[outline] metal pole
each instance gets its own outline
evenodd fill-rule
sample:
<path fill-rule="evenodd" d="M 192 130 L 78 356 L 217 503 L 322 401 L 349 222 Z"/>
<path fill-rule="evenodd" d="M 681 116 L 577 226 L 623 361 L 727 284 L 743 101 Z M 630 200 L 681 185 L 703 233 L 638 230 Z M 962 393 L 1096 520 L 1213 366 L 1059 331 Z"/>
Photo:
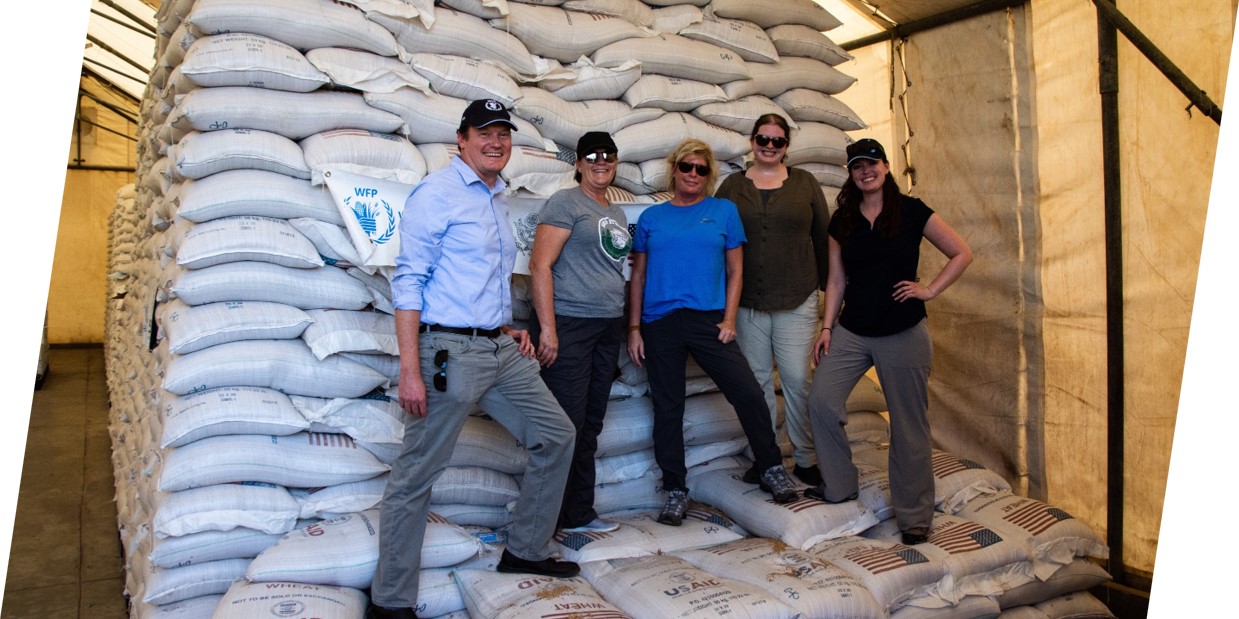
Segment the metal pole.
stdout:
<path fill-rule="evenodd" d="M 1107 535 L 1110 571 L 1116 582 L 1126 584 L 1123 550 L 1124 524 L 1124 478 L 1125 430 L 1124 396 L 1125 390 L 1124 325 L 1121 176 L 1120 164 L 1117 31 L 1098 9 L 1099 87 L 1101 97 L 1106 273 L 1107 341 L 1107 484 L 1108 488 L 1107 511 Z"/>
<path fill-rule="evenodd" d="M 915 33 L 991 12 L 1024 5 L 1028 0 L 985 0 L 985 1 L 904 24 L 898 25 L 889 30 L 845 43 L 839 44 L 843 49 L 848 51 L 887 41 L 905 38 Z"/>

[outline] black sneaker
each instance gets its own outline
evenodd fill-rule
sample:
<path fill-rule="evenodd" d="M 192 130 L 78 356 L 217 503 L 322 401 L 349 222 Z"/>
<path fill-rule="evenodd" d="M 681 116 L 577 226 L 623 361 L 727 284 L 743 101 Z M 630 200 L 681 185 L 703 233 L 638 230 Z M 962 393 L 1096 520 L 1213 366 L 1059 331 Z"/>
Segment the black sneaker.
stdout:
<path fill-rule="evenodd" d="M 830 504 L 836 504 L 843 503 L 855 500 L 858 498 L 858 493 L 853 493 L 849 496 L 843 499 L 836 501 L 832 501 L 825 498 L 825 492 L 823 487 L 819 486 L 804 489 L 804 497 Z"/>
<path fill-rule="evenodd" d="M 776 503 L 783 504 L 794 501 L 798 498 L 799 493 L 787 475 L 783 465 L 779 464 L 771 467 L 761 474 L 760 487 L 773 496 Z"/>
<path fill-rule="evenodd" d="M 577 576 L 580 571 L 579 565 L 573 562 L 557 560 L 549 557 L 543 560 L 533 561 L 520 558 L 505 549 L 496 568 L 497 572 L 512 573 L 529 573 L 558 578 L 569 578 Z"/>
<path fill-rule="evenodd" d="M 415 611 L 411 608 L 387 608 L 372 603 L 369 604 L 365 614 L 365 619 L 418 619 Z"/>
<path fill-rule="evenodd" d="M 815 464 L 808 467 L 803 467 L 795 465 L 793 471 L 793 475 L 808 486 L 815 487 L 823 485 L 823 481 L 819 467 Z"/>
<path fill-rule="evenodd" d="M 687 491 L 683 490 L 670 490 L 668 494 L 667 502 L 657 518 L 658 522 L 672 526 L 680 526 L 687 509 L 689 501 Z"/>
<path fill-rule="evenodd" d="M 901 540 L 904 545 L 911 546 L 917 545 L 926 542 L 928 539 L 928 533 L 923 529 L 913 529 L 908 531 L 902 532 Z"/>

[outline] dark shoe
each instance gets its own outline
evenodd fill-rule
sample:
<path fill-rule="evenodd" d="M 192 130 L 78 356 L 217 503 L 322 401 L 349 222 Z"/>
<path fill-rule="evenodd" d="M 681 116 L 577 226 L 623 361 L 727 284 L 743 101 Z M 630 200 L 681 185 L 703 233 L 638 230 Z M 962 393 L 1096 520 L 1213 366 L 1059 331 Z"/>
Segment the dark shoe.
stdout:
<path fill-rule="evenodd" d="M 418 619 L 415 611 L 411 608 L 387 608 L 370 603 L 366 611 L 365 619 Z"/>
<path fill-rule="evenodd" d="M 901 540 L 904 545 L 911 546 L 917 545 L 926 542 L 928 539 L 928 532 L 922 529 L 913 529 L 913 530 L 902 532 L 902 536 Z"/>
<path fill-rule="evenodd" d="M 601 518 L 595 518 L 594 520 L 579 526 L 562 528 L 560 531 L 566 533 L 603 533 L 612 532 L 618 530 L 620 525 L 615 522 L 605 520 Z"/>
<path fill-rule="evenodd" d="M 819 469 L 817 465 L 812 465 L 808 467 L 803 467 L 795 465 L 792 473 L 802 482 L 810 486 L 815 487 L 823 485 L 823 480 Z"/>
<path fill-rule="evenodd" d="M 760 484 L 760 473 L 757 468 L 757 464 L 753 464 L 743 475 L 741 479 L 745 483 L 756 485 Z"/>
<path fill-rule="evenodd" d="M 820 486 L 815 486 L 804 490 L 804 497 L 830 504 L 838 504 L 853 501 L 858 498 L 858 493 L 854 493 L 844 499 L 837 501 L 832 501 L 825 498 L 824 489 Z"/>
<path fill-rule="evenodd" d="M 667 502 L 657 518 L 658 522 L 672 526 L 680 526 L 687 509 L 689 501 L 687 491 L 683 490 L 670 490 L 668 494 Z"/>
<path fill-rule="evenodd" d="M 496 569 L 498 572 L 511 573 L 529 573 L 558 578 L 569 578 L 577 576 L 580 572 L 579 565 L 573 562 L 557 560 L 552 558 L 548 558 L 537 561 L 522 559 L 511 553 L 505 548 Z"/>
<path fill-rule="evenodd" d="M 799 493 L 787 475 L 783 465 L 779 464 L 771 467 L 761 474 L 760 488 L 773 496 L 776 503 L 783 504 L 789 503 L 798 499 Z"/>

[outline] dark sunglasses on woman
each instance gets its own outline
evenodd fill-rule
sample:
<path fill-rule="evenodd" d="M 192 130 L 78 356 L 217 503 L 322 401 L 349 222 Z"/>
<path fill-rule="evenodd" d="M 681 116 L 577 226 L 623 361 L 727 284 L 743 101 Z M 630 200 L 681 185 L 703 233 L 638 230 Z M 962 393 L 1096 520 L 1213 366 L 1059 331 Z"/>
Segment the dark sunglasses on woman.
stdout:
<path fill-rule="evenodd" d="M 783 137 L 771 137 L 759 134 L 753 137 L 758 146 L 765 147 L 772 144 L 776 149 L 782 148 L 789 143 L 787 138 Z"/>
<path fill-rule="evenodd" d="M 695 169 L 697 175 L 703 177 L 707 176 L 710 172 L 710 167 L 703 164 L 695 164 L 681 160 L 677 165 L 679 171 L 686 174 Z"/>

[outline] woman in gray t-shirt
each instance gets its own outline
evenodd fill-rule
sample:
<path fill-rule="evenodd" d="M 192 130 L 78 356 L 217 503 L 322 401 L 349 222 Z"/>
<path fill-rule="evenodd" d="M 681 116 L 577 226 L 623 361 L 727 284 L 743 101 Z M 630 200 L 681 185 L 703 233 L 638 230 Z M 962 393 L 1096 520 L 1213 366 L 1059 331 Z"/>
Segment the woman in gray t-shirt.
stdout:
<path fill-rule="evenodd" d="M 595 455 L 620 351 L 626 341 L 623 310 L 627 288 L 623 272 L 631 247 L 631 236 L 623 209 L 610 203 L 605 194 L 614 179 L 618 163 L 617 148 L 607 132 L 587 132 L 577 143 L 576 179 L 579 186 L 555 192 L 541 209 L 530 260 L 531 294 L 535 315 L 531 327 L 544 380 L 577 429 L 576 446 L 560 512 L 559 525 L 566 532 L 605 532 L 615 530 L 619 525 L 600 519 L 594 509 Z"/>

